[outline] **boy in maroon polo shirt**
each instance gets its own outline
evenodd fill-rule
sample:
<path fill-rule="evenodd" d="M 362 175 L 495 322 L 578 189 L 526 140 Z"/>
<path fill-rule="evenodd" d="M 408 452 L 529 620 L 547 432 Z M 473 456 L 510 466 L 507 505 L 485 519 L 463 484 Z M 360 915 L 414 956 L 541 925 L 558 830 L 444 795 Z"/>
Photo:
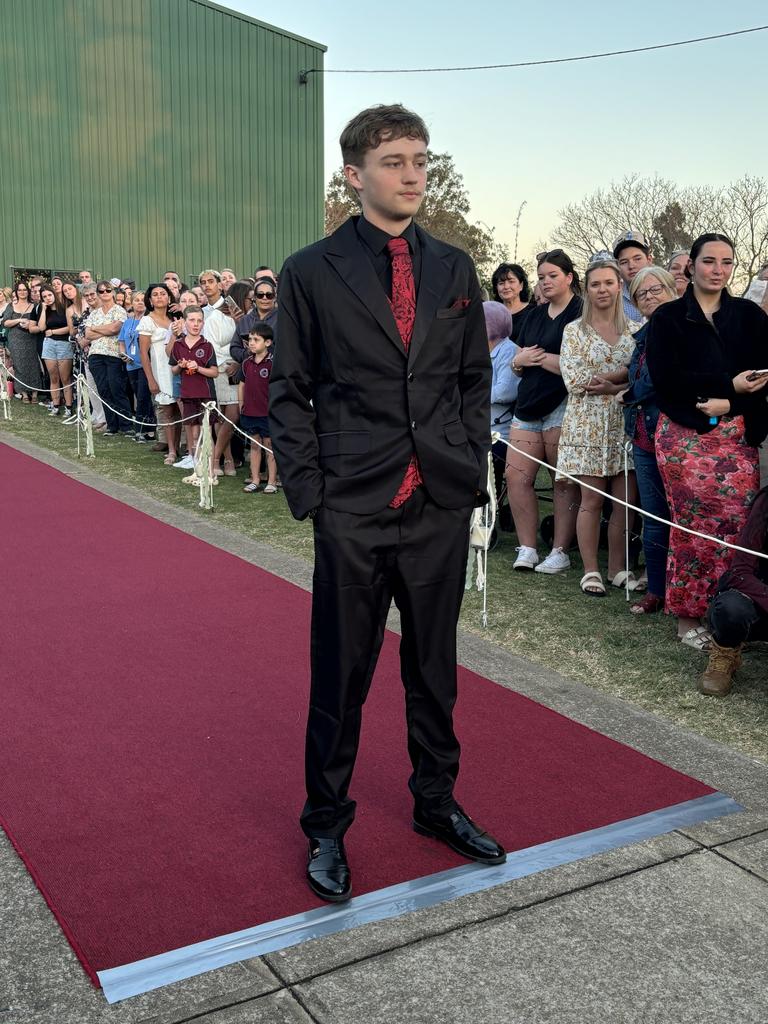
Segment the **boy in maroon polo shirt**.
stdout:
<path fill-rule="evenodd" d="M 247 340 L 247 353 L 241 368 L 239 388 L 240 418 L 241 429 L 250 437 L 252 443 L 250 454 L 251 480 L 244 488 L 245 493 L 254 493 L 260 489 L 259 480 L 263 446 L 268 449 L 267 456 L 268 481 L 262 493 L 269 494 L 276 493 L 277 472 L 275 459 L 272 453 L 268 415 L 268 394 L 272 363 L 270 349 L 273 338 L 273 329 L 266 322 L 256 322 L 249 332 Z"/>
<path fill-rule="evenodd" d="M 216 395 L 213 380 L 219 373 L 215 352 L 211 343 L 205 340 L 202 334 L 204 319 L 202 309 L 197 306 L 187 306 L 184 312 L 185 334 L 176 339 L 169 356 L 169 361 L 173 375 L 181 375 L 181 400 L 188 451 L 190 455 L 195 452 L 202 416 L 202 401 L 216 401 Z"/>

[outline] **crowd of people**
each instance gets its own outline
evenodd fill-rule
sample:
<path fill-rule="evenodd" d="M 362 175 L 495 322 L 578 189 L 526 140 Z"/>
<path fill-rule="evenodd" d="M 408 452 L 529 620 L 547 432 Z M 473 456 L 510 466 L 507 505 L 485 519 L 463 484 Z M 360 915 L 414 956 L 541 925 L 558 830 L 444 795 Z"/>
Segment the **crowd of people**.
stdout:
<path fill-rule="evenodd" d="M 501 437 L 495 444 L 497 490 L 501 526 L 515 529 L 519 544 L 513 569 L 554 575 L 570 568 L 569 550 L 575 537 L 585 571 L 579 584 L 586 597 L 605 597 L 606 584 L 644 594 L 629 609 L 636 616 L 665 610 L 677 618 L 679 641 L 709 654 L 709 663 L 698 684 L 702 693 L 724 697 L 730 691 L 745 641 L 768 638 L 768 560 L 715 543 L 711 537 L 768 555 L 767 494 L 760 489 L 759 448 L 768 433 L 768 319 L 765 286 L 748 298 L 734 298 L 727 288 L 734 270 L 734 246 L 724 234 L 702 234 L 688 250 L 673 253 L 666 267 L 656 266 L 648 239 L 631 229 L 616 239 L 612 250 L 595 253 L 585 270 L 583 285 L 571 258 L 559 248 L 539 253 L 534 293 L 522 266 L 503 263 L 492 276 L 493 297 L 485 306 L 493 373 L 491 429 Z M 551 467 L 553 518 L 551 550 L 542 558 L 538 552 L 539 498 L 535 486 L 541 462 Z M 642 540 L 645 568 L 639 578 L 625 566 L 626 529 L 625 501 L 644 510 Z M 598 565 L 598 546 L 607 518 L 607 582 Z M 762 267 L 757 280 L 768 280 L 768 267 Z M 512 513 L 505 524 L 504 501 Z"/>
<path fill-rule="evenodd" d="M 77 284 L 54 277 L 48 282 L 36 277 L 18 281 L 13 289 L 5 289 L 0 324 L 4 363 L 13 373 L 15 397 L 24 403 L 40 405 L 67 426 L 77 422 L 72 381 L 81 373 L 86 377 L 93 430 L 105 436 L 129 438 L 161 454 L 166 466 L 185 470 L 194 468 L 194 452 L 206 400 L 214 401 L 223 414 L 215 424 L 214 477 L 236 475 L 236 464 L 244 459 L 244 443 L 235 426 L 249 434 L 253 465 L 270 446 L 267 403 L 272 350 L 277 333 L 276 274 L 267 266 L 259 266 L 252 277 L 238 279 L 230 269 L 201 271 L 194 287 L 188 287 L 172 269 L 140 291 L 133 282 L 116 278 L 94 282 L 90 270 L 79 271 Z M 266 454 L 265 482 L 260 473 L 245 480 L 244 491 L 276 494 L 278 485 L 273 456 Z M 182 433 L 186 441 L 186 453 L 182 453 Z"/>
<path fill-rule="evenodd" d="M 519 263 L 501 263 L 491 278 L 491 296 L 484 304 L 492 370 L 491 427 L 500 526 L 518 535 L 514 570 L 554 575 L 569 569 L 575 539 L 583 565 L 580 587 L 586 597 L 605 597 L 607 585 L 643 594 L 629 608 L 634 616 L 666 611 L 677 618 L 680 642 L 710 654 L 699 691 L 721 697 L 729 693 L 745 641 L 768 638 L 768 560 L 713 543 L 702 534 L 768 554 L 768 493 L 759 491 L 758 447 L 768 434 L 768 287 L 747 298 L 734 298 L 727 289 L 734 267 L 733 243 L 723 234 L 704 234 L 687 250 L 674 252 L 664 268 L 655 264 L 649 241 L 632 229 L 617 238 L 611 251 L 596 252 L 581 276 L 568 254 L 557 248 L 537 254 L 535 288 Z M 241 464 L 250 468 L 242 486 L 246 493 L 276 494 L 280 484 L 270 442 L 268 399 L 272 354 L 277 343 L 278 278 L 271 268 L 260 265 L 252 276 L 239 278 L 231 269 L 204 269 L 190 287 L 172 269 L 142 290 L 119 277 L 97 281 L 84 269 L 77 280 L 22 278 L 0 296 L 0 349 L 18 401 L 39 405 L 68 427 L 76 423 L 74 379 L 86 375 L 94 431 L 151 446 L 168 468 L 193 469 L 204 401 L 214 401 L 222 414 L 214 423 L 213 475 L 235 477 Z M 551 467 L 553 516 L 550 551 L 539 556 L 540 506 L 536 485 L 540 462 Z M 624 502 L 642 507 L 643 572 L 638 576 L 625 565 L 627 519 Z M 601 574 L 598 552 L 603 533 L 607 539 L 607 580 Z M 690 531 L 669 530 L 667 520 Z M 768 281 L 768 265 L 756 280 Z"/>

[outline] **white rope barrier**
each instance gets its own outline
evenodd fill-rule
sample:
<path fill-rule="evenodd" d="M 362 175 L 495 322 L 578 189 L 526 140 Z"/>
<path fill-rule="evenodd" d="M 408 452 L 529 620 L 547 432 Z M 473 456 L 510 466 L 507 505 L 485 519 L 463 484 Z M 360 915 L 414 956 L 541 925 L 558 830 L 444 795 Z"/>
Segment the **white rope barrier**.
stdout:
<path fill-rule="evenodd" d="M 509 449 L 555 474 L 604 497 L 625 508 L 625 523 L 628 524 L 628 516 L 630 511 L 668 527 L 705 540 L 716 545 L 763 559 L 768 559 L 768 553 L 753 550 L 670 521 L 651 513 L 628 501 L 613 496 L 554 466 L 511 443 L 496 431 L 491 434 L 492 444 L 500 441 Z M 81 373 L 73 383 L 78 395 L 78 456 L 80 452 L 79 430 L 83 429 L 86 434 L 86 456 L 94 456 L 92 429 L 88 430 L 90 423 L 90 403 L 85 400 L 85 390 L 95 392 Z M 271 448 L 255 440 L 224 414 L 215 401 L 203 404 L 209 420 L 212 413 L 228 424 L 244 438 L 270 454 L 274 454 Z M 8 378 L 27 387 L 15 374 L 0 362 L 0 400 L 3 404 L 4 419 L 11 419 L 7 386 Z M 120 418 L 142 427 L 155 426 L 132 416 L 127 417 L 102 399 L 102 404 Z M 194 415 L 167 423 L 157 422 L 157 429 L 178 425 L 198 418 Z M 627 527 L 625 531 L 625 557 L 628 567 L 629 559 L 629 532 Z M 628 475 L 627 450 L 624 446 L 624 460 L 625 494 Z"/>
<path fill-rule="evenodd" d="M 492 436 L 492 442 L 500 441 L 510 449 L 554 473 L 604 497 L 609 497 L 612 502 L 622 505 L 644 517 L 649 518 L 670 528 L 675 529 L 711 542 L 719 546 L 764 559 L 768 559 L 768 553 L 755 551 L 672 522 L 662 518 L 622 499 L 616 498 L 568 473 L 524 451 L 503 438 L 496 431 Z"/>

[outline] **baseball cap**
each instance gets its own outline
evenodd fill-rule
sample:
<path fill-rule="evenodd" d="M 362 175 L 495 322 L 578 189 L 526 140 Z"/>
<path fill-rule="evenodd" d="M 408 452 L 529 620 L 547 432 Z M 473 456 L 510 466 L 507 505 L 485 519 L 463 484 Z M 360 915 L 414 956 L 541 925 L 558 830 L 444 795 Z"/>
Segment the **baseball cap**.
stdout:
<path fill-rule="evenodd" d="M 112 288 L 116 288 L 120 287 L 121 283 L 121 279 L 116 277 L 111 279 L 110 280 L 110 284 L 114 287 Z"/>
<path fill-rule="evenodd" d="M 642 249 L 648 255 L 650 252 L 650 244 L 644 235 L 640 232 L 632 230 L 628 230 L 619 236 L 613 243 L 613 254 L 614 258 L 618 258 L 620 252 L 625 248 L 634 246 Z"/>

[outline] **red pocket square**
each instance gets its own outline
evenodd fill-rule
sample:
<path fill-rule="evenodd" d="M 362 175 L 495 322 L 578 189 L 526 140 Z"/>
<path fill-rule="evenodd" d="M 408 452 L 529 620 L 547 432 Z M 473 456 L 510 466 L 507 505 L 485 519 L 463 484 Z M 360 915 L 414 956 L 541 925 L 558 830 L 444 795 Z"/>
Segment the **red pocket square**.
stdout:
<path fill-rule="evenodd" d="M 454 302 L 450 308 L 454 310 L 465 309 L 470 305 L 471 300 L 465 297 L 461 297 Z"/>

